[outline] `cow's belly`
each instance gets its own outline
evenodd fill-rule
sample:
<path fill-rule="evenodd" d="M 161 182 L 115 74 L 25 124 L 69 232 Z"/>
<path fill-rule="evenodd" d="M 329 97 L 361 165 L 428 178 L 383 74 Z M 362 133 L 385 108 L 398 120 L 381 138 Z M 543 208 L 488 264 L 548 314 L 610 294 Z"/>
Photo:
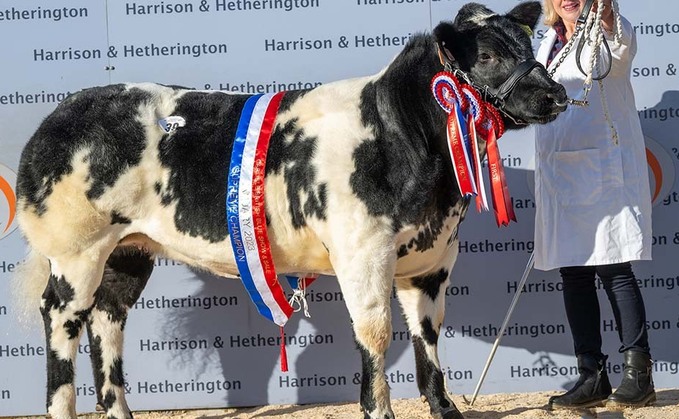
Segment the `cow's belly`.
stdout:
<path fill-rule="evenodd" d="M 426 274 L 444 268 L 450 269 L 455 261 L 457 251 L 450 251 L 458 246 L 457 231 L 459 224 L 460 217 L 456 215 L 445 220 L 440 230 L 434 229 L 429 225 L 423 226 L 417 229 L 413 228 L 403 231 L 398 235 L 396 248 L 400 255 L 397 261 L 395 277 L 406 278 Z"/>
<path fill-rule="evenodd" d="M 210 242 L 198 237 L 192 237 L 179 232 L 172 228 L 161 228 L 162 223 L 157 219 L 134 223 L 119 244 L 134 246 L 211 272 L 217 275 L 227 277 L 238 277 L 238 270 L 230 238 L 217 242 Z M 397 259 L 395 277 L 413 277 L 454 265 L 455 259 L 443 260 L 450 257 L 450 249 L 457 245 L 457 234 L 458 218 L 454 216 L 447 221 L 435 239 L 423 246 L 420 240 L 420 247 L 416 244 L 426 228 L 404 230 L 397 236 L 396 250 L 405 247 L 408 253 Z M 327 250 L 321 241 L 308 229 L 297 230 L 294 234 L 276 234 L 274 229 L 271 235 L 271 251 L 278 274 L 293 273 L 314 273 L 334 275 Z"/>
<path fill-rule="evenodd" d="M 153 218 L 136 220 L 126 229 L 120 242 L 121 246 L 134 246 L 154 254 L 162 255 L 189 265 L 210 271 L 214 274 L 227 277 L 237 277 L 239 273 L 230 237 L 226 237 L 225 240 L 213 242 L 177 231 L 174 225 L 174 214 L 170 208 L 155 213 Z M 332 274 L 333 270 L 328 257 L 328 251 L 309 229 L 294 230 L 285 229 L 286 234 L 279 229 L 269 229 L 270 248 L 276 270 L 279 274 L 292 273 L 309 273 Z"/>

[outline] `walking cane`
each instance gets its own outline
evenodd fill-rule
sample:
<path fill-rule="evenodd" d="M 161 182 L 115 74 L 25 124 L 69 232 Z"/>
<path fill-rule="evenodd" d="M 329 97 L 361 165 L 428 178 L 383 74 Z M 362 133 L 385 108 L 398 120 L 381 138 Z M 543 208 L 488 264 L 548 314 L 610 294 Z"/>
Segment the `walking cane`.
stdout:
<path fill-rule="evenodd" d="M 485 365 L 472 397 L 471 401 L 467 401 L 463 395 L 463 399 L 467 402 L 469 406 L 473 405 L 477 397 L 488 370 L 511 316 L 529 274 L 534 264 L 534 252 L 532 252 L 526 266 L 522 277 L 509 308 L 495 341 Z"/>

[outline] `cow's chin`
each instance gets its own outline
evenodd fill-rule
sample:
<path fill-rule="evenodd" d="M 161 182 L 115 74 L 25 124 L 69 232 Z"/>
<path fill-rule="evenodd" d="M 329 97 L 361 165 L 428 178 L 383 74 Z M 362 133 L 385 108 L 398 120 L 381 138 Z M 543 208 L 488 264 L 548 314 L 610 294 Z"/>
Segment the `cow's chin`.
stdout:
<path fill-rule="evenodd" d="M 518 129 L 526 127 L 526 125 L 539 124 L 546 124 L 555 120 L 561 112 L 560 110 L 555 110 L 550 113 L 532 113 L 523 111 L 514 113 L 508 110 L 506 111 L 521 123 L 517 124 L 504 114 L 503 118 L 508 129 Z"/>
<path fill-rule="evenodd" d="M 510 118 L 504 115 L 504 119 L 508 129 L 517 128 L 521 128 L 528 124 L 545 124 L 553 121 L 563 112 L 567 109 L 565 94 L 557 99 L 564 103 L 562 104 L 556 101 L 546 100 L 535 101 L 534 103 L 508 102 L 505 108 L 505 112 L 515 118 L 520 123 L 515 125 L 514 121 L 508 121 Z"/>
<path fill-rule="evenodd" d="M 529 117 L 524 120 L 530 124 L 545 124 L 549 123 L 553 121 L 557 118 L 559 114 L 557 113 L 552 113 L 552 114 L 530 117 Z"/>

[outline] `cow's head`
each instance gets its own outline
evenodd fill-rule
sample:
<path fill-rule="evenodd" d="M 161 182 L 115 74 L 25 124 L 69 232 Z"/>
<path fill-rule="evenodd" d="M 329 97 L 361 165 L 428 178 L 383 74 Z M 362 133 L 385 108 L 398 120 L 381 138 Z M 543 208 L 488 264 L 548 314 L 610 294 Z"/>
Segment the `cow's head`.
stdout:
<path fill-rule="evenodd" d="M 506 126 L 511 129 L 526 123 L 545 123 L 554 120 L 566 107 L 567 96 L 564 88 L 552 80 L 543 66 L 535 62 L 530 36 L 536 25 L 541 12 L 540 2 L 526 2 L 518 5 L 505 15 L 499 15 L 482 5 L 470 2 L 462 7 L 453 23 L 443 22 L 435 28 L 434 35 L 442 50 L 442 58 L 454 67 L 464 72 L 482 94 L 486 91 L 490 93 L 488 100 L 502 110 Z"/>

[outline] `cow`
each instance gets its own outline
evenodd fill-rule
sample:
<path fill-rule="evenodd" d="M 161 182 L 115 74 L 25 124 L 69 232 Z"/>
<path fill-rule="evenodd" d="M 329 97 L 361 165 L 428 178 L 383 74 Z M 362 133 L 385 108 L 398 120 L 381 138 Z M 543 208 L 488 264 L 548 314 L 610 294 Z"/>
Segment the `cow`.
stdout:
<path fill-rule="evenodd" d="M 414 345 L 418 387 L 434 418 L 463 418 L 447 393 L 437 353 L 437 342 L 444 315 L 444 290 L 458 253 L 458 231 L 471 199 L 462 195 L 455 180 L 447 144 L 447 117 L 430 91 L 432 77 L 446 68 L 458 74 L 498 107 L 507 130 L 552 121 L 566 108 L 567 99 L 563 87 L 551 80 L 545 69 L 534 62 L 530 34 L 542 12 L 539 2 L 526 2 L 501 15 L 476 2 L 463 5 L 454 20 L 441 22 L 432 32 L 415 34 L 389 65 L 376 75 L 328 83 L 308 90 L 290 91 L 283 96 L 273 125 L 265 168 L 265 215 L 271 253 L 278 273 L 315 273 L 336 276 L 351 318 L 356 345 L 362 357 L 360 405 L 365 418 L 394 418 L 385 373 L 385 355 L 391 339 L 390 295 L 394 286 Z M 47 411 L 53 419 L 75 418 L 74 360 L 83 328 L 88 331 L 98 399 L 109 418 L 133 418 L 125 399 L 122 359 L 123 331 L 128 313 L 151 276 L 154 257 L 160 255 L 224 277 L 239 276 L 225 217 L 229 162 L 240 115 L 249 95 L 144 83 L 93 87 L 70 95 L 45 118 L 22 152 L 17 180 L 18 222 L 31 250 L 18 285 L 42 291 L 39 307 L 44 323 L 47 359 Z M 162 129 L 157 121 L 176 116 L 186 123 L 175 129 Z M 486 154 L 482 140 L 478 152 Z"/>

